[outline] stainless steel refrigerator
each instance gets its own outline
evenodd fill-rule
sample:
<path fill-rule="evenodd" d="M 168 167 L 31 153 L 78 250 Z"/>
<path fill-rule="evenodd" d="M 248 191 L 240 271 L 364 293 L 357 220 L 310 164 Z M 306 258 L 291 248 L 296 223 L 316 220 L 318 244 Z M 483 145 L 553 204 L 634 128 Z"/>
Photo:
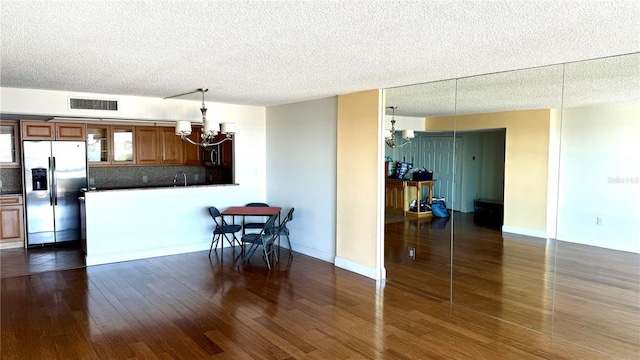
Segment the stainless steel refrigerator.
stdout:
<path fill-rule="evenodd" d="M 24 184 L 27 232 L 27 246 L 65 242 L 81 239 L 80 224 L 80 204 L 78 199 L 81 188 L 87 187 L 87 170 L 86 143 L 77 141 L 23 141 Z"/>

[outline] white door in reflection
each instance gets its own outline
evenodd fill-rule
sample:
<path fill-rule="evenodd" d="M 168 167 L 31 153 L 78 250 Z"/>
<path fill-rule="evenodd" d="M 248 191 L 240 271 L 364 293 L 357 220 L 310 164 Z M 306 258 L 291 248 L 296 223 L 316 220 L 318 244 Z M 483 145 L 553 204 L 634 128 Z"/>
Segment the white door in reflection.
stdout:
<path fill-rule="evenodd" d="M 460 210 L 460 205 L 462 162 L 457 160 L 454 172 L 454 147 L 455 145 L 457 158 L 461 159 L 462 139 L 457 138 L 455 142 L 453 137 L 427 137 L 421 139 L 422 143 L 421 146 L 425 161 L 423 167 L 434 170 L 434 180 L 436 180 L 434 188 L 434 197 L 441 198 L 445 198 L 448 208 L 458 211 Z"/>

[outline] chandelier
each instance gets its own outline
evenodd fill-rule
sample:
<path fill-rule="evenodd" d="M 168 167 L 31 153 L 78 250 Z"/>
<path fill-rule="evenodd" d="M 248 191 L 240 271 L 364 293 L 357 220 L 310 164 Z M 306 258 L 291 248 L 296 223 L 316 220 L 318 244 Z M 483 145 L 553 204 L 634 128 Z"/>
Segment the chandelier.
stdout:
<path fill-rule="evenodd" d="M 398 106 L 388 106 L 387 109 L 392 109 L 391 130 L 385 130 L 385 141 L 387 145 L 392 148 L 401 147 L 411 143 L 410 139 L 415 137 L 413 130 L 402 130 L 402 138 L 404 141 L 400 144 L 397 143 L 398 140 L 395 129 L 395 110 Z"/>
<path fill-rule="evenodd" d="M 172 98 L 199 92 L 202 94 L 202 105 L 201 109 L 203 126 L 201 136 L 201 142 L 197 142 L 192 140 L 188 137 L 192 132 L 190 120 L 182 120 L 176 121 L 175 132 L 176 135 L 181 137 L 181 139 L 197 146 L 205 147 L 218 145 L 225 141 L 230 140 L 235 133 L 235 123 L 229 122 L 222 123 L 221 125 L 215 120 L 211 120 L 206 118 L 207 109 L 204 102 L 204 94 L 209 89 L 199 88 L 194 91 L 182 94 L 167 97 L 164 99 Z M 226 136 L 221 140 L 215 142 L 217 135 L 221 133 Z"/>

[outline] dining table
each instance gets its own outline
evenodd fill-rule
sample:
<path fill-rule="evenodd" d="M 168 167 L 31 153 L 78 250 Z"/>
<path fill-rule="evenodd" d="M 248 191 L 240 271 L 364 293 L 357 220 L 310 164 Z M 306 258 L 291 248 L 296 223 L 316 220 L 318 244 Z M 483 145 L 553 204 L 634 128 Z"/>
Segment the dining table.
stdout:
<path fill-rule="evenodd" d="M 235 224 L 235 216 L 242 216 L 244 221 L 244 217 L 249 216 L 267 216 L 278 215 L 276 225 L 280 223 L 280 217 L 281 207 L 269 206 L 268 207 L 262 206 L 231 206 L 220 213 L 223 215 L 232 217 L 232 224 Z M 243 227 L 243 236 L 245 233 Z"/>
<path fill-rule="evenodd" d="M 267 207 L 247 206 L 231 206 L 221 212 L 222 215 L 228 216 L 232 216 L 232 221 L 234 221 L 236 216 L 267 216 L 278 215 L 278 223 L 280 217 L 281 207 L 277 207 L 271 206 Z"/>
<path fill-rule="evenodd" d="M 279 215 L 276 221 L 276 225 L 280 223 L 280 219 L 281 207 L 270 206 L 266 207 L 262 206 L 231 206 L 221 212 L 223 216 L 232 216 L 232 224 L 235 224 L 235 216 L 241 216 L 243 217 L 248 216 L 266 216 Z M 278 252 L 280 251 L 279 240 L 278 236 Z M 244 228 L 243 233 L 244 235 Z"/>

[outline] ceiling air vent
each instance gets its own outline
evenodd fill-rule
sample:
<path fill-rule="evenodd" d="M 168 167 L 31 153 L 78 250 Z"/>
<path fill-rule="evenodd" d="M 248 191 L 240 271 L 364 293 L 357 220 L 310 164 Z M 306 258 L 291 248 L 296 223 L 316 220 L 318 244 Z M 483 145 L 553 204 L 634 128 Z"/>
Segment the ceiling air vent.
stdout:
<path fill-rule="evenodd" d="M 79 98 L 70 98 L 70 109 L 91 110 L 95 110 L 118 111 L 118 101 L 114 100 L 85 99 Z"/>

